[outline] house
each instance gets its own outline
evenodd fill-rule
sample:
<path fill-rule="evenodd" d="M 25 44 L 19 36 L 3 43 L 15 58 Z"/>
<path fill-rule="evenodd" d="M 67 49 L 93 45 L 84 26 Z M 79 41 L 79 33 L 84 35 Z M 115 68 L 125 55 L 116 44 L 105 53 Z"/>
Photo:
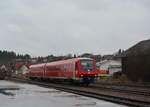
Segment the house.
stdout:
<path fill-rule="evenodd" d="M 121 72 L 122 70 L 121 64 L 122 65 L 120 60 L 104 60 L 102 61 L 97 63 L 97 66 L 99 71 L 99 75 L 104 75 L 105 74 L 106 75 L 107 73 L 107 76 L 113 76 L 113 74 L 117 72 Z"/>
<path fill-rule="evenodd" d="M 0 68 L 0 70 L 5 70 L 6 72 L 7 69 L 5 65 L 2 65 Z"/>
<path fill-rule="evenodd" d="M 130 80 L 137 81 L 150 82 L 150 39 L 142 41 L 141 41 L 128 49 L 123 53 L 122 58 L 122 73 L 126 75 Z"/>
<path fill-rule="evenodd" d="M 21 63 L 16 63 L 15 68 L 15 73 L 18 74 L 25 74 L 29 68 L 30 65 L 33 65 L 30 63 L 25 64 Z"/>
<path fill-rule="evenodd" d="M 26 74 L 27 70 L 29 69 L 26 65 L 22 65 L 20 68 L 19 70 L 18 68 L 18 72 L 22 74 Z"/>

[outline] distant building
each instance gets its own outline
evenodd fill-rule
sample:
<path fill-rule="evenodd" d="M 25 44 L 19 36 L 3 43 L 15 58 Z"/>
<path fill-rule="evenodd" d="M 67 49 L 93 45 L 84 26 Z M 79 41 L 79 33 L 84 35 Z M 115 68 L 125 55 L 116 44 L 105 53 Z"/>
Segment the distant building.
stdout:
<path fill-rule="evenodd" d="M 0 68 L 0 70 L 5 70 L 6 72 L 7 69 L 5 65 L 2 65 Z"/>
<path fill-rule="evenodd" d="M 91 58 L 95 60 L 97 62 L 101 60 L 101 55 L 94 55 L 89 53 L 85 53 L 80 56 L 78 57 L 86 57 Z"/>
<path fill-rule="evenodd" d="M 25 65 L 20 65 L 20 66 L 16 68 L 15 73 L 18 74 L 25 74 L 29 68 Z"/>
<path fill-rule="evenodd" d="M 18 68 L 18 72 L 22 74 L 26 74 L 27 70 L 29 69 L 26 65 L 22 65 L 20 68 L 19 70 Z"/>
<path fill-rule="evenodd" d="M 94 55 L 90 53 L 85 53 L 80 56 L 81 57 L 93 57 Z"/>
<path fill-rule="evenodd" d="M 31 58 L 31 62 L 34 64 L 38 62 L 38 58 Z"/>
<path fill-rule="evenodd" d="M 114 55 L 104 55 L 102 58 L 102 60 L 112 60 L 114 57 Z"/>
<path fill-rule="evenodd" d="M 123 53 L 122 58 L 122 73 L 126 75 L 130 80 L 137 81 L 150 82 L 150 71 L 149 73 L 150 69 L 150 39 L 146 40 L 145 40 L 138 43 L 128 49 Z"/>
<path fill-rule="evenodd" d="M 122 57 L 134 56 L 145 55 L 150 55 L 150 39 L 146 40 L 140 42 L 126 50 L 122 55 Z"/>
<path fill-rule="evenodd" d="M 106 74 L 111 76 L 115 73 L 117 72 L 121 72 L 122 71 L 121 64 L 122 66 L 121 61 L 115 60 L 104 60 L 102 61 L 97 63 L 97 65 L 100 75 L 102 74 Z"/>
<path fill-rule="evenodd" d="M 15 66 L 15 73 L 18 74 L 25 74 L 29 68 L 30 65 L 33 65 L 30 63 L 25 64 L 23 63 L 16 63 Z"/>

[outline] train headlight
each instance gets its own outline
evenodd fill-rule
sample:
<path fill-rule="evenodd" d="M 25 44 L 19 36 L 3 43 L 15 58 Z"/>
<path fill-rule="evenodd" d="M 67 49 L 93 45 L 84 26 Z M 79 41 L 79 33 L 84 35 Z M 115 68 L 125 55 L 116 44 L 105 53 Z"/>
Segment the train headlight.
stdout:
<path fill-rule="evenodd" d="M 83 75 L 80 76 L 83 77 Z"/>

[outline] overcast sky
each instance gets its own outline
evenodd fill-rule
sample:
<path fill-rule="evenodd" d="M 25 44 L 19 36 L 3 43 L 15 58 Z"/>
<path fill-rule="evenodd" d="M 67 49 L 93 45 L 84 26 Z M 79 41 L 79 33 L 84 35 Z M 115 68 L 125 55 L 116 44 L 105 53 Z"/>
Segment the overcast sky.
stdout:
<path fill-rule="evenodd" d="M 81 53 L 106 54 L 110 54 L 115 52 L 119 49 L 126 49 L 130 47 L 141 40 L 150 39 L 150 0 L 0 0 L 0 50 L 7 50 L 14 51 L 18 53 L 27 53 L 33 56 L 43 56 L 51 54 L 60 55 L 64 55 L 70 53 L 81 54 Z"/>

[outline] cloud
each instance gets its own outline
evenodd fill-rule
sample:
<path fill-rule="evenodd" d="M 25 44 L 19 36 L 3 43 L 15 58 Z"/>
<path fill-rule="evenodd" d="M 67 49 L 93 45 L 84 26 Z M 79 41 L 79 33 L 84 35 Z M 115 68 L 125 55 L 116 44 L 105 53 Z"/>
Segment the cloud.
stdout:
<path fill-rule="evenodd" d="M 150 2 L 147 0 L 112 0 L 93 0 L 95 1 L 87 0 L 15 0 L 11 1 L 7 0 L 2 0 L 0 3 L 0 39 L 0 48 L 2 49 L 13 50 L 20 53 L 28 53 L 34 56 L 40 55 L 40 56 L 44 55 L 55 54 L 59 55 L 71 53 L 78 53 L 88 52 L 96 54 L 103 54 L 112 53 L 118 50 L 119 48 L 126 49 L 128 48 L 137 42 L 144 39 L 148 39 L 150 34 L 150 13 L 149 15 L 150 7 Z"/>

